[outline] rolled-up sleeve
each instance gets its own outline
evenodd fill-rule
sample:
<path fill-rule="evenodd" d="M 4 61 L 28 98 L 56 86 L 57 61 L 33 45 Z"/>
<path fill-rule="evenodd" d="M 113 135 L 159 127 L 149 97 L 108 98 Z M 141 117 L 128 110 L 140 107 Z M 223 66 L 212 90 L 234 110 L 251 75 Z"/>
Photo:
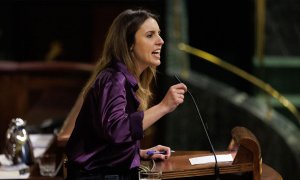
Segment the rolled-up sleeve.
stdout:
<path fill-rule="evenodd" d="M 115 143 L 123 143 L 130 142 L 134 141 L 143 137 L 142 121 L 144 117 L 144 112 L 138 111 L 128 112 L 126 106 L 130 104 L 128 101 L 128 97 L 126 97 L 126 79 L 122 73 L 117 73 L 113 75 L 110 74 L 110 77 L 103 77 L 102 81 L 101 81 L 99 90 L 103 92 L 98 92 L 99 98 L 99 106 L 98 110 L 99 116 L 99 121 L 95 123 L 102 126 L 102 134 L 104 138 L 110 142 Z"/>

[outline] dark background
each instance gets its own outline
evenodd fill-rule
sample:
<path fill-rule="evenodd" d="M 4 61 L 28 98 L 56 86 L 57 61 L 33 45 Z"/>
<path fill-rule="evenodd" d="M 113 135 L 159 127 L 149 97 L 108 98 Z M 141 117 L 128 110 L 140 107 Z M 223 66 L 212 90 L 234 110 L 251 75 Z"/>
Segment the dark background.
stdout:
<path fill-rule="evenodd" d="M 124 9 L 141 7 L 149 9 L 160 15 L 161 20 L 160 25 L 163 33 L 166 32 L 165 22 L 166 16 L 166 2 L 153 0 L 139 1 L 128 0 L 122 1 L 93 1 L 89 0 L 85 1 L 69 1 L 65 0 L 59 1 L 52 1 L 44 0 L 40 1 L 28 0 L 19 1 L 14 0 L 1 2 L 0 27 L 1 32 L 0 37 L 0 58 L 16 61 L 43 61 L 50 50 L 52 42 L 58 42 L 61 46 L 63 50 L 54 60 L 72 61 L 95 62 L 99 56 L 106 31 L 115 16 Z M 190 45 L 211 53 L 249 72 L 252 72 L 252 59 L 254 51 L 254 4 L 251 0 L 241 1 L 236 0 L 226 1 L 215 1 L 186 1 L 189 25 L 189 32 L 188 33 Z M 240 89 L 250 92 L 250 88 L 245 82 L 221 69 L 215 67 L 192 56 L 191 57 L 191 68 L 230 84 Z M 165 61 L 159 68 L 163 73 L 165 68 Z"/>

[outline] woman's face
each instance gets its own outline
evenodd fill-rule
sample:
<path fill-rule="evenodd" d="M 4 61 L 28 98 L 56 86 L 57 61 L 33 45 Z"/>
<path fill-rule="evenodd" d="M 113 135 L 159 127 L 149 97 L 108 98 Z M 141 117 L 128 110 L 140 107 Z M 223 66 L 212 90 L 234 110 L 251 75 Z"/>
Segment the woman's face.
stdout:
<path fill-rule="evenodd" d="M 164 43 L 163 39 L 160 36 L 160 29 L 158 24 L 156 20 L 152 18 L 148 18 L 140 27 L 136 33 L 135 36 L 135 41 L 131 49 L 134 59 L 137 63 L 139 69 L 139 73 L 142 73 L 146 68 L 150 66 L 154 67 L 160 65 L 160 55 L 162 46 Z"/>

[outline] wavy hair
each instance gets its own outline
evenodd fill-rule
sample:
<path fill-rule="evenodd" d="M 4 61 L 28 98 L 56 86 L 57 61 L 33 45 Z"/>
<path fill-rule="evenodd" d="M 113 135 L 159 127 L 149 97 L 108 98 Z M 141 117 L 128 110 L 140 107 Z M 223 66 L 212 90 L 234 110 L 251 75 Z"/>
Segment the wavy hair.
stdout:
<path fill-rule="evenodd" d="M 139 87 L 136 94 L 140 101 L 140 105 L 139 110 L 143 110 L 147 109 L 149 105 L 152 98 L 151 82 L 155 77 L 156 69 L 153 67 L 149 67 L 143 71 L 139 77 L 137 70 L 137 65 L 133 57 L 130 52 L 130 48 L 134 44 L 135 40 L 135 35 L 138 30 L 143 23 L 149 18 L 154 18 L 158 23 L 158 15 L 153 14 L 149 11 L 141 9 L 136 10 L 128 9 L 119 14 L 114 20 L 110 27 L 105 40 L 102 55 L 97 62 L 93 73 L 91 77 L 83 89 L 83 96 L 85 97 L 87 93 L 92 86 L 98 74 L 105 68 L 111 64 L 112 60 L 116 60 L 121 61 L 126 65 L 130 73 L 134 75 L 138 81 L 138 85 Z"/>

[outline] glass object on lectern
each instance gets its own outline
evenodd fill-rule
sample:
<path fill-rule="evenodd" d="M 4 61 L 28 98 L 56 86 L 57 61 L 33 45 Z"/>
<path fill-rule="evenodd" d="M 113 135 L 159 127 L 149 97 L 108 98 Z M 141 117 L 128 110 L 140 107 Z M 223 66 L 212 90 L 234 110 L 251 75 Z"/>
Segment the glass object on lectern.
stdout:
<path fill-rule="evenodd" d="M 43 176 L 55 176 L 56 174 L 56 155 L 54 154 L 44 154 L 43 156 L 38 159 L 39 168 L 40 170 L 40 174 Z"/>
<path fill-rule="evenodd" d="M 139 174 L 139 180 L 161 180 L 162 172 L 160 171 L 140 171 Z"/>
<path fill-rule="evenodd" d="M 161 180 L 162 175 L 162 171 L 155 168 L 155 161 L 153 160 L 149 161 L 141 161 L 141 164 L 139 168 L 139 179 L 142 180 Z"/>
<path fill-rule="evenodd" d="M 34 161 L 33 150 L 30 139 L 25 127 L 26 123 L 23 119 L 19 118 L 14 118 L 10 123 L 6 133 L 6 140 L 5 144 L 4 151 L 5 156 L 15 164 L 25 163 L 25 164 L 29 165 L 33 164 Z"/>

